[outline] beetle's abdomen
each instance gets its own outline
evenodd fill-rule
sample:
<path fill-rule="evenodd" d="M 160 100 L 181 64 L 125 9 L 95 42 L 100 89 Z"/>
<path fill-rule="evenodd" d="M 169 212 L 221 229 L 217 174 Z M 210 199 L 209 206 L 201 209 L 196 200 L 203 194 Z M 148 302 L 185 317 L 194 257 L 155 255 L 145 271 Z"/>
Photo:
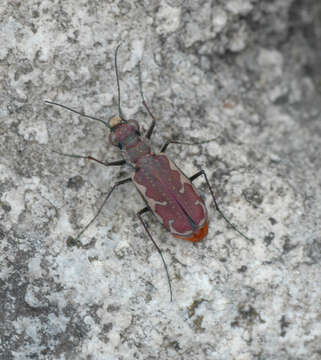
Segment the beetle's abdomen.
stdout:
<path fill-rule="evenodd" d="M 132 178 L 136 186 L 145 199 L 151 209 L 160 221 L 174 236 L 193 241 L 200 241 L 207 233 L 208 221 L 206 208 L 203 200 L 198 194 L 190 181 L 164 153 L 157 155 L 150 155 L 142 157 L 137 163 L 137 169 Z"/>

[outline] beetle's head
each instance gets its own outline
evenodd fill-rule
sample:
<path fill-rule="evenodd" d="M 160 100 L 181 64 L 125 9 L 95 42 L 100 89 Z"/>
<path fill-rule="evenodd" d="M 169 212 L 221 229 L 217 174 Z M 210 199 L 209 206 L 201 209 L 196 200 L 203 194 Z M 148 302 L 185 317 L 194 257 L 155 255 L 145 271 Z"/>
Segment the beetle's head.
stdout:
<path fill-rule="evenodd" d="M 136 143 L 139 136 L 140 136 L 139 123 L 135 120 L 127 120 L 123 119 L 118 116 L 113 116 L 109 121 L 109 126 L 111 132 L 109 136 L 109 140 L 111 144 L 120 148 L 121 150 L 125 146 L 129 146 Z"/>

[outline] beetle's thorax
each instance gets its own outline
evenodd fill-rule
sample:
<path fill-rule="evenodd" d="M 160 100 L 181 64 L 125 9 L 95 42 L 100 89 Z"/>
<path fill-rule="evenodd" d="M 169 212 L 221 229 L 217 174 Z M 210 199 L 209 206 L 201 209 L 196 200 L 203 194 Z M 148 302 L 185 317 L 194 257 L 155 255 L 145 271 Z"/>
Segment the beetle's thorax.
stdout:
<path fill-rule="evenodd" d="M 136 164 L 140 159 L 151 153 L 151 149 L 149 145 L 143 138 L 137 136 L 136 143 L 126 147 L 124 150 L 126 151 L 126 157 L 131 164 Z"/>

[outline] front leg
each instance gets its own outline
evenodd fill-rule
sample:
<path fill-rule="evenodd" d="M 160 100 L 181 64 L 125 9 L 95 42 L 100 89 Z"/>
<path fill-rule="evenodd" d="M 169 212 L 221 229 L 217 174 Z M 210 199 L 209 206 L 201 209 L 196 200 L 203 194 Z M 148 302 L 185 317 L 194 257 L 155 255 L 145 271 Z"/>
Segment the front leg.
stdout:
<path fill-rule="evenodd" d="M 139 84 L 140 92 L 142 100 L 142 103 L 145 108 L 152 119 L 152 122 L 150 126 L 145 135 L 146 139 L 150 139 L 156 123 L 156 119 L 150 110 L 146 102 L 144 97 L 142 83 L 142 79 L 141 72 L 140 63 L 138 64 L 139 80 Z"/>

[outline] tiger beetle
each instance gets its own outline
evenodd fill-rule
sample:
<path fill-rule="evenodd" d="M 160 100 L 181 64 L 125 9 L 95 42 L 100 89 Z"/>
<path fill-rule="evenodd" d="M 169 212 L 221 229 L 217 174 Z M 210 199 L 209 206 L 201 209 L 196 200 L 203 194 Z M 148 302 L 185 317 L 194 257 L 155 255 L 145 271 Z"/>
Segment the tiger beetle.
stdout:
<path fill-rule="evenodd" d="M 133 182 L 144 201 L 146 206 L 136 214 L 148 236 L 154 245 L 161 257 L 166 272 L 170 295 L 170 301 L 172 301 L 172 288 L 168 268 L 160 248 L 153 238 L 142 216 L 142 215 L 151 211 L 170 233 L 177 238 L 194 242 L 199 242 L 207 235 L 209 222 L 207 209 L 204 201 L 191 182 L 203 175 L 217 211 L 229 226 L 246 240 L 252 241 L 231 223 L 218 206 L 212 187 L 204 170 L 199 171 L 191 177 L 186 176 L 165 153 L 170 144 L 194 145 L 201 144 L 215 140 L 215 139 L 194 143 L 183 142 L 172 140 L 166 141 L 158 154 L 152 152 L 149 142 L 156 123 L 156 119 L 146 103 L 143 92 L 140 65 L 138 63 L 139 86 L 142 103 L 152 120 L 151 124 L 145 134 L 141 134 L 139 124 L 136 120 L 126 120 L 122 112 L 120 102 L 120 89 L 117 56 L 120 45 L 116 48 L 114 59 L 118 94 L 118 116 L 114 116 L 107 122 L 100 119 L 75 110 L 61 104 L 51 101 L 45 101 L 45 103 L 62 107 L 77 114 L 102 123 L 110 130 L 109 140 L 111 144 L 117 147 L 121 150 L 123 158 L 117 161 L 107 162 L 99 160 L 92 156 L 86 156 L 56 152 L 61 155 L 76 158 L 86 159 L 95 161 L 105 166 L 120 166 L 127 163 L 135 170 L 131 177 L 118 181 L 112 186 L 96 214 L 77 236 L 77 242 L 80 237 L 97 218 L 115 189 L 124 184 Z"/>

